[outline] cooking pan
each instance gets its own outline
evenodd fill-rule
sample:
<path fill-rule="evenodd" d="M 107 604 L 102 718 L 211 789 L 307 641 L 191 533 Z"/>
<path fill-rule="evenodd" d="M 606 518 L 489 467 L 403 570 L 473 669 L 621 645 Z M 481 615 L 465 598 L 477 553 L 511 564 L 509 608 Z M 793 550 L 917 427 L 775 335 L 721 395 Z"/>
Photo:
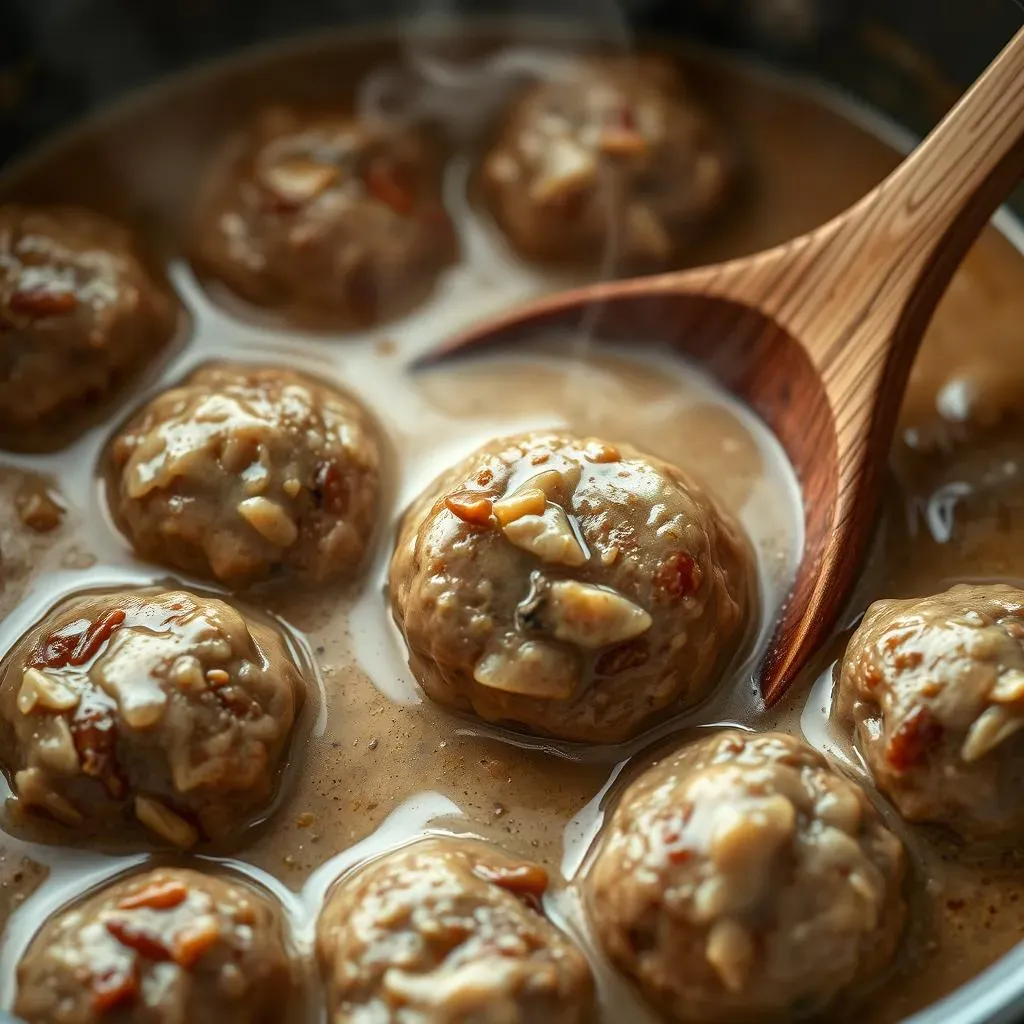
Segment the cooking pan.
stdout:
<path fill-rule="evenodd" d="M 0 0 L 0 166 L 13 159 L 45 135 L 154 80 L 228 53 L 302 33 L 396 19 L 409 25 L 412 34 L 425 18 L 475 18 L 492 15 L 555 18 L 563 25 L 577 20 L 588 34 L 610 35 L 624 47 L 636 38 L 705 43 L 740 52 L 788 71 L 822 80 L 885 115 L 905 146 L 926 132 L 1024 21 L 1024 6 L 1014 0 L 567 0 L 518 0 L 514 3 L 477 0 L 165 0 L 159 3 L 113 0 Z M 1024 1019 L 1024 943 L 976 979 L 912 1019 L 913 1024 L 997 1024 Z M 1024 196 L 1019 191 L 1009 206 L 1024 216 Z M 0 1023 L 15 1019 L 0 1011 Z"/>

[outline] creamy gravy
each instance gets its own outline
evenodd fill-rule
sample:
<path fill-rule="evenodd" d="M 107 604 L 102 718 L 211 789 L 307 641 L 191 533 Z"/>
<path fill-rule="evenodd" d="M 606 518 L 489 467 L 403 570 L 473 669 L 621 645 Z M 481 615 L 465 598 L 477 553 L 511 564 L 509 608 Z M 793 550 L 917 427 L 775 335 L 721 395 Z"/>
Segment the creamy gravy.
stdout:
<path fill-rule="evenodd" d="M 187 344 L 171 349 L 108 421 L 56 456 L 0 456 L 0 544 L 4 559 L 2 649 L 61 597 L 80 589 L 166 579 L 166 571 L 136 562 L 104 510 L 96 467 L 117 421 L 143 398 L 212 358 L 275 362 L 307 368 L 358 393 L 378 419 L 389 447 L 388 515 L 370 572 L 358 586 L 315 591 L 268 585 L 244 599 L 280 617 L 315 663 L 319 696 L 300 725 L 277 811 L 240 846 L 208 855 L 262 882 L 280 898 L 292 923 L 296 948 L 308 952 L 322 895 L 341 872 L 426 830 L 481 835 L 548 866 L 556 879 L 577 875 L 601 822 L 609 793 L 657 754 L 656 742 L 679 742 L 686 730 L 726 722 L 799 731 L 859 774 L 863 769 L 826 723 L 832 661 L 842 652 L 843 633 L 823 650 L 780 707 L 766 713 L 750 684 L 749 664 L 737 665 L 714 699 L 684 721 L 669 722 L 629 746 L 590 748 L 529 739 L 450 716 L 424 701 L 412 680 L 382 592 L 394 524 L 404 505 L 439 471 L 485 439 L 529 427 L 560 425 L 635 444 L 703 476 L 750 531 L 760 562 L 765 631 L 791 577 L 801 544 L 796 486 L 777 446 L 755 419 L 693 370 L 646 349 L 610 352 L 577 337 L 412 374 L 406 365 L 463 323 L 567 282 L 520 264 L 466 197 L 472 146 L 452 158 L 446 198 L 459 226 L 464 258 L 416 314 L 379 330 L 333 338 L 296 334 L 202 289 L 178 254 L 191 196 L 213 142 L 252 111 L 274 100 L 322 102 L 397 58 L 393 43 L 341 40 L 223 66 L 142 96 L 50 146 L 0 181 L 0 199 L 81 202 L 128 219 L 152 239 L 188 314 Z M 892 460 L 893 481 L 875 549 L 843 626 L 849 626 L 873 597 L 930 592 L 959 579 L 1015 579 L 1024 543 L 1024 436 L 1008 417 L 1024 389 L 1024 256 L 991 230 L 956 279 L 917 362 Z M 807 230 L 859 197 L 897 162 L 897 151 L 811 91 L 732 64 L 698 61 L 692 72 L 697 87 L 735 132 L 750 168 L 743 197 L 695 259 L 702 262 L 749 252 Z M 859 1020 L 894 1021 L 946 994 L 1015 944 L 1024 930 L 1017 859 L 972 853 L 929 831 L 908 828 L 888 815 L 911 849 L 914 920 L 901 960 Z M 0 1003 L 10 1005 L 16 960 L 43 919 L 89 886 L 140 863 L 143 855 L 44 844 L 20 833 L 0 839 Z M 555 885 L 548 908 L 592 953 L 608 1021 L 651 1020 L 635 995 L 599 962 L 572 889 Z M 62 527 L 38 534 L 19 523 L 15 504 L 29 472 L 55 480 L 67 509 Z M 315 998 L 304 1018 L 321 1019 Z"/>

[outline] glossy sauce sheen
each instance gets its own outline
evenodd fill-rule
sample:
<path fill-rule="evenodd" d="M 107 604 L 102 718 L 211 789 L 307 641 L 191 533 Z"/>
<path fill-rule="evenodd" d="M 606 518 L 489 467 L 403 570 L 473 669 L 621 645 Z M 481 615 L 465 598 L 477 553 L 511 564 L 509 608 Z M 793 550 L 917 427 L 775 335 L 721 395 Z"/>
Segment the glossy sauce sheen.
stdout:
<path fill-rule="evenodd" d="M 392 43 L 343 40 L 227 66 L 137 98 L 12 170 L 0 183 L 0 200 L 79 202 L 123 218 L 155 243 L 187 313 L 180 341 L 105 423 L 56 456 L 0 458 L 0 541 L 5 563 L 0 642 L 4 651 L 50 607 L 74 590 L 167 580 L 168 572 L 137 562 L 105 513 L 97 473 L 104 446 L 119 422 L 141 399 L 214 357 L 286 364 L 337 382 L 364 400 L 386 437 L 386 519 L 368 575 L 355 587 L 315 590 L 274 584 L 245 594 L 244 603 L 279 617 L 315 668 L 318 692 L 299 727 L 277 810 L 239 846 L 210 853 L 274 891 L 291 921 L 296 949 L 308 952 L 324 893 L 340 872 L 426 831 L 480 835 L 550 868 L 555 879 L 576 875 L 601 824 L 610 791 L 691 728 L 725 722 L 798 732 L 862 775 L 855 757 L 826 727 L 830 664 L 842 649 L 840 635 L 794 686 L 783 707 L 765 713 L 742 663 L 700 711 L 621 747 L 587 748 L 517 736 L 444 713 L 425 702 L 410 676 L 383 590 L 394 527 L 401 510 L 436 474 L 483 441 L 527 428 L 561 426 L 633 444 L 699 475 L 746 524 L 758 554 L 766 630 L 800 556 L 799 512 L 794 481 L 776 444 L 755 419 L 692 370 L 644 347 L 611 353 L 581 338 L 551 338 L 539 347 L 410 373 L 406 364 L 468 321 L 567 282 L 520 264 L 466 197 L 473 145 L 458 147 L 446 177 L 446 201 L 458 225 L 464 256 L 424 306 L 403 321 L 364 333 L 332 337 L 296 334 L 202 289 L 178 254 L 205 161 L 219 137 L 270 101 L 326 103 L 398 59 Z M 1009 421 L 973 410 L 1009 409 L 1024 390 L 1024 257 L 990 230 L 957 279 L 917 362 L 893 459 L 894 480 L 875 551 L 850 610 L 848 626 L 874 597 L 933 592 L 960 578 L 1012 580 L 1024 542 L 1024 495 L 1018 468 L 1024 437 Z M 858 198 L 897 162 L 897 152 L 818 96 L 755 71 L 703 61 L 692 70 L 693 81 L 739 138 L 750 172 L 735 209 L 693 260 L 703 262 L 752 251 L 809 229 Z M 978 972 L 1022 937 L 1024 909 L 1018 899 L 1019 864 L 964 852 L 934 833 L 902 825 L 878 800 L 911 849 L 913 921 L 899 964 L 856 1019 L 885 1022 L 921 1008 Z M 16 961 L 43 919 L 84 890 L 139 863 L 144 857 L 40 844 L 5 836 L 0 864 L 0 999 L 10 1005 Z M 593 956 L 607 1021 L 654 1019 L 594 951 L 572 889 L 555 884 L 547 906 Z M 19 523 L 14 500 L 29 470 L 55 479 L 68 511 L 56 532 L 36 535 Z M 486 89 L 477 115 L 485 122 L 501 91 Z M 301 1019 L 321 1019 L 315 997 Z"/>

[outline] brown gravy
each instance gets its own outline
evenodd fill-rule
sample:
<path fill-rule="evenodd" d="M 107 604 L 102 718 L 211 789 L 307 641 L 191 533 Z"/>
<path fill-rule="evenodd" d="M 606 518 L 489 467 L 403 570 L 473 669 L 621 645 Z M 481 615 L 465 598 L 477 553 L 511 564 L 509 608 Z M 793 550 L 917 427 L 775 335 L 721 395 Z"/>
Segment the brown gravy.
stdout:
<path fill-rule="evenodd" d="M 460 324 L 564 282 L 519 264 L 464 195 L 471 160 L 465 146 L 449 168 L 448 201 L 459 224 L 465 256 L 426 305 L 400 324 L 336 339 L 297 334 L 206 295 L 178 255 L 194 188 L 213 144 L 268 101 L 327 103 L 400 53 L 392 40 L 340 39 L 227 64 L 140 96 L 47 147 L 0 180 L 0 200 L 83 202 L 133 222 L 164 257 L 191 322 L 187 347 L 170 352 L 125 401 L 117 419 L 148 393 L 213 357 L 300 364 L 357 392 L 379 419 L 390 444 L 389 523 L 436 472 L 483 440 L 525 427 L 562 425 L 635 444 L 701 474 L 746 523 L 758 550 L 767 609 L 778 608 L 800 548 L 794 484 L 777 448 L 753 418 L 692 372 L 646 350 L 609 352 L 575 339 L 411 375 L 404 366 Z M 317 663 L 321 696 L 298 740 L 279 809 L 242 847 L 210 855 L 268 885 L 292 920 L 296 948 L 308 952 L 316 914 L 328 885 L 349 866 L 428 829 L 489 837 L 571 879 L 599 826 L 606 795 L 620 776 L 650 762 L 650 743 L 725 720 L 754 728 L 803 729 L 811 741 L 849 759 L 824 722 L 830 664 L 843 648 L 840 634 L 794 686 L 783 708 L 764 712 L 741 665 L 722 686 L 722 698 L 628 746 L 600 749 L 533 741 L 453 717 L 424 702 L 411 678 L 382 593 L 391 537 L 386 530 L 367 578 L 358 587 L 307 592 L 274 585 L 245 596 L 286 622 Z M 873 597 L 930 592 L 959 579 L 1015 579 L 1024 543 L 1024 435 L 1008 416 L 1024 390 L 1024 255 L 990 229 L 956 280 L 917 362 L 892 460 L 893 483 L 874 552 L 847 617 L 850 624 Z M 697 60 L 693 79 L 741 140 L 751 170 L 744 199 L 695 259 L 698 263 L 749 252 L 807 230 L 857 199 L 898 161 L 896 149 L 850 118 L 861 115 L 812 90 L 724 62 Z M 136 562 L 104 511 L 95 473 L 113 421 L 54 456 L 0 458 L 0 546 L 4 555 L 2 649 L 71 590 L 166 578 L 165 571 Z M 913 851 L 915 921 L 893 975 L 857 1020 L 895 1021 L 945 995 L 1012 947 L 1024 933 L 1017 858 L 973 855 L 937 835 L 891 818 Z M 10 1005 L 15 962 L 44 918 L 84 889 L 139 863 L 144 857 L 42 844 L 10 834 L 0 841 L 0 1005 Z M 549 906 L 594 955 L 608 1021 L 652 1020 L 633 993 L 598 962 L 571 889 L 556 889 Z M 15 495 L 31 471 L 57 480 L 67 511 L 60 529 L 39 535 L 19 523 Z M 314 997 L 308 1019 L 322 1019 Z"/>

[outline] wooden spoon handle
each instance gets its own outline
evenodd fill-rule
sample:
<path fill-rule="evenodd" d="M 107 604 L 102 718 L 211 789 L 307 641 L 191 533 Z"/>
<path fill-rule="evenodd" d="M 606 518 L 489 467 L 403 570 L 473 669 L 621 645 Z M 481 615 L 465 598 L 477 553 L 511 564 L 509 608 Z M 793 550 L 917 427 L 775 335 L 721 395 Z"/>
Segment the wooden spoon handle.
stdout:
<path fill-rule="evenodd" d="M 818 370 L 831 413 L 834 460 L 830 467 L 824 454 L 804 462 L 812 467 L 802 478 L 805 506 L 807 523 L 818 523 L 777 635 L 781 639 L 761 670 L 764 695 L 772 702 L 816 646 L 850 588 L 873 529 L 873 516 L 896 420 L 913 359 L 937 304 L 972 242 L 1024 172 L 1024 29 L 922 145 L 892 176 L 845 214 L 810 235 L 755 258 L 743 274 L 737 264 L 710 271 L 714 291 L 756 303 L 802 346 Z M 789 405 L 782 391 L 782 407 L 773 411 L 776 430 L 787 419 L 796 419 L 811 445 L 819 443 L 805 403 Z"/>
<path fill-rule="evenodd" d="M 802 338 L 826 380 L 854 376 L 861 391 L 866 390 L 865 373 L 879 375 L 879 385 L 901 397 L 912 360 L 929 321 L 952 276 L 983 227 L 1024 175 L 1024 28 L 922 144 L 889 178 L 838 219 L 794 244 L 802 253 L 789 252 L 780 259 L 785 281 L 773 285 L 772 298 L 765 304 L 795 336 Z"/>

